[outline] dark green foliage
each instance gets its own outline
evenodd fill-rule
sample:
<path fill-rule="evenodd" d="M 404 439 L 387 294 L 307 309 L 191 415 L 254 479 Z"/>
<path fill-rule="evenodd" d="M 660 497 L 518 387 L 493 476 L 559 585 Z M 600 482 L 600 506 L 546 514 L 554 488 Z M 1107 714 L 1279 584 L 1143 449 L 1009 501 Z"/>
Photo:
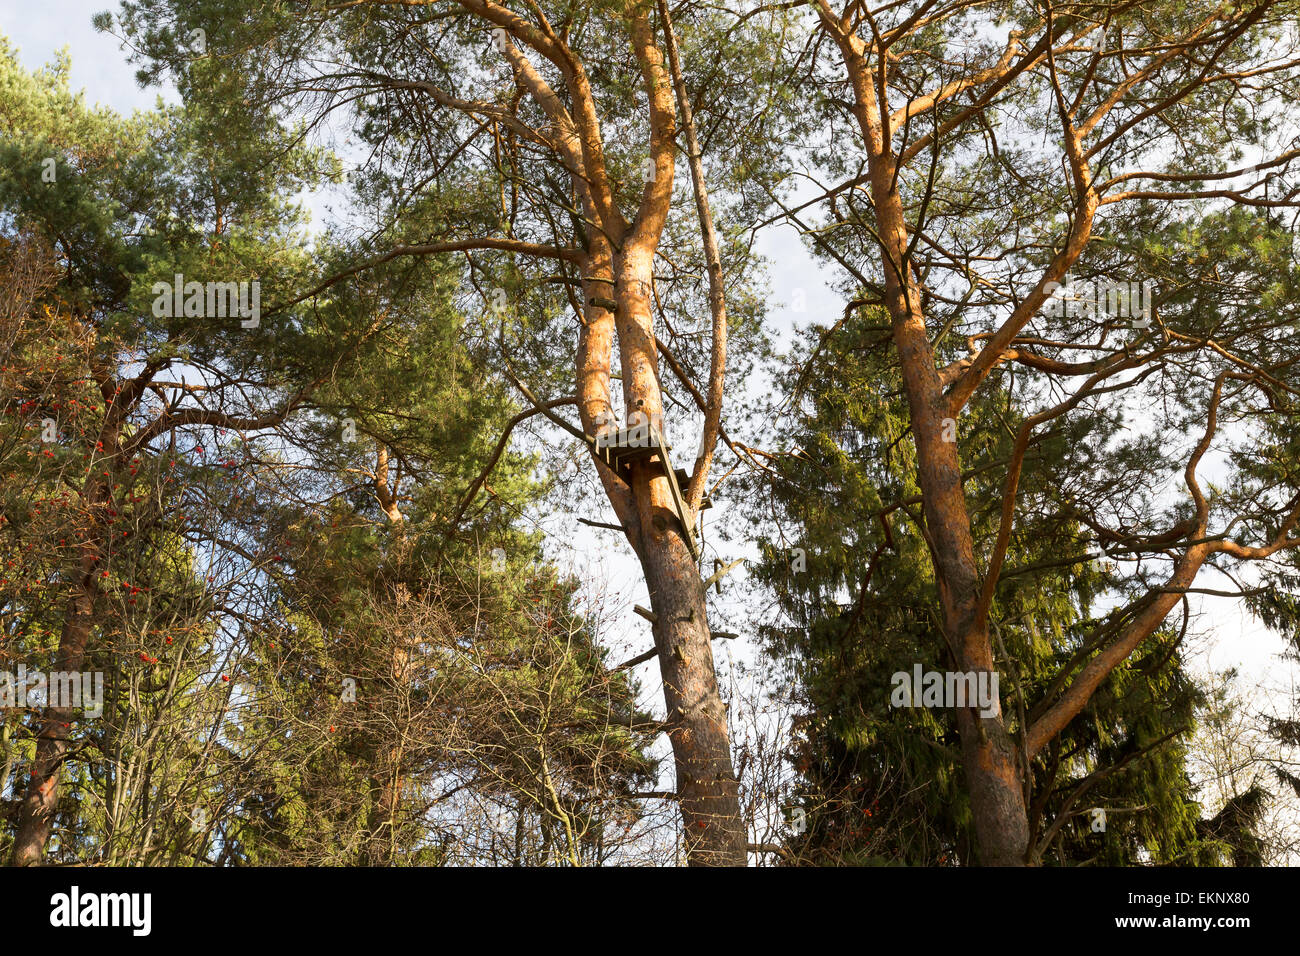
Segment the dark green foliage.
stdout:
<path fill-rule="evenodd" d="M 825 338 L 816 367 L 779 437 L 789 450 L 755 489 L 763 504 L 753 515 L 768 544 L 759 579 L 776 593 L 780 624 L 766 627 L 767 651 L 779 680 L 788 681 L 800 710 L 791 759 L 802 787 L 809 831 L 789 844 L 798 859 L 812 863 L 895 862 L 928 865 L 971 862 L 973 834 L 951 710 L 891 707 L 892 674 L 952 669 L 918 518 L 906 426 L 885 359 L 878 316 L 864 309 Z M 1183 861 L 1200 845 L 1199 812 L 1182 759 L 1202 695 L 1183 670 L 1178 628 L 1166 629 L 1106 681 L 1085 710 L 1034 764 L 1031 822 L 1048 864 L 1116 865 Z M 1002 674 L 1001 705 L 1013 731 L 1086 636 L 1109 623 L 1100 598 L 1115 581 L 1104 562 L 1082 561 L 1054 566 L 1061 555 L 1083 551 L 1070 516 L 1045 510 L 1030 513 L 1007 562 L 1014 571 L 1000 588 L 991 617 Z M 963 420 L 963 447 L 975 450 L 967 464 L 969 501 L 999 500 L 997 465 L 1005 458 L 1016 419 L 1000 400 L 976 407 Z M 1030 499 L 1051 493 L 1060 460 L 1074 444 L 1055 434 L 1033 448 L 1033 467 L 1022 493 Z M 997 511 L 977 510 L 977 546 L 996 532 Z M 1093 832 L 1091 808 L 1107 808 L 1105 832 Z M 805 549 L 807 571 L 793 569 L 794 548 Z"/>

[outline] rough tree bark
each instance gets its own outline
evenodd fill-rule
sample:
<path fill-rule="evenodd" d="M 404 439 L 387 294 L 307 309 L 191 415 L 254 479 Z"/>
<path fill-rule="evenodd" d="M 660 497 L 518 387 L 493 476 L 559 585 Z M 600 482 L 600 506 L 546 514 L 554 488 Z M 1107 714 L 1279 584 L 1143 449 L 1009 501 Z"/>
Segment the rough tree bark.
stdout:
<path fill-rule="evenodd" d="M 825 0 L 820 3 L 822 17 L 842 53 L 854 95 L 853 111 L 867 148 L 868 170 L 885 281 L 885 304 L 891 319 L 894 344 L 898 353 L 916 449 L 926 529 L 943 611 L 944 632 L 958 671 L 995 671 L 989 632 L 977 613 L 981 588 L 963 485 L 957 442 L 944 440 L 944 424 L 950 409 L 928 339 L 919 290 L 910 266 L 910 238 L 905 219 L 888 114 L 879 105 L 876 76 L 866 59 L 866 45 L 832 14 Z M 987 865 L 1021 865 L 1026 859 L 1029 837 L 1028 817 L 1016 747 L 1000 713 L 985 717 L 972 708 L 959 709 L 957 719 L 981 862 Z"/>
<path fill-rule="evenodd" d="M 611 358 L 617 346 L 626 411 L 658 423 L 663 410 L 651 296 L 654 258 L 671 206 L 677 129 L 672 87 L 646 11 L 630 7 L 626 15 L 630 37 L 648 99 L 651 168 L 636 215 L 629 223 L 618 210 L 605 166 L 595 103 L 582 64 L 558 38 L 541 36 L 513 15 L 487 3 L 485 14 L 561 67 L 572 106 L 567 109 L 513 42 L 502 49 L 522 83 L 558 126 L 554 144 L 569 171 L 572 189 L 591 228 L 582 264 L 583 314 L 576 358 L 579 410 L 584 432 L 592 437 L 612 421 Z M 688 862 L 694 865 L 744 865 L 746 846 L 725 712 L 716 681 L 703 584 L 672 502 L 667 478 L 647 462 L 636 462 L 628 484 L 602 464 L 597 464 L 604 490 L 642 566 L 656 620 L 653 628 L 664 687 L 668 731 L 677 770 L 677 795 L 683 821 Z M 694 508 L 688 506 L 687 520 L 693 524 Z"/>
<path fill-rule="evenodd" d="M 869 187 L 884 281 L 882 301 L 889 313 L 916 449 L 926 537 L 936 575 L 946 639 L 957 669 L 993 670 L 988 618 L 1012 528 L 1019 471 L 1031 430 L 1071 409 L 1109 376 L 1159 358 L 1160 349 L 1147 354 L 1124 347 L 1106 358 L 1078 364 L 1047 360 L 1016 347 L 1019 337 L 1087 247 L 1101 206 L 1134 198 L 1161 198 L 1171 202 L 1214 196 L 1253 206 L 1292 206 L 1291 198 L 1261 199 L 1238 192 L 1192 189 L 1207 172 L 1127 172 L 1099 184 L 1093 174 L 1107 146 L 1142 123 L 1169 123 L 1163 114 L 1202 87 L 1236 85 L 1239 74 L 1217 62 L 1275 6 L 1269 2 L 1230 13 L 1217 9 L 1183 26 L 1179 42 L 1135 47 L 1126 41 L 1125 80 L 1090 101 L 1086 94 L 1106 49 L 1098 37 L 1110 24 L 1075 12 L 1057 17 L 1049 7 L 1035 30 L 1012 29 L 996 62 L 938 85 L 925 94 L 890 87 L 890 77 L 910 51 L 898 49 L 907 36 L 928 27 L 921 10 L 889 26 L 860 4 L 848 3 L 838 15 L 827 0 L 815 0 L 821 27 L 837 46 L 852 92 L 850 108 L 864 148 L 867 173 L 855 181 Z M 1068 223 L 1033 288 L 1016 296 L 1010 313 L 970 356 L 939 369 L 926 325 L 913 232 L 898 175 L 933 150 L 936 164 L 945 139 L 966 124 L 974 125 L 1010 85 L 1032 71 L 1047 81 L 1060 127 L 1063 166 L 1068 177 Z M 1225 373 L 1216 383 L 1206 432 L 1184 471 L 1197 518 L 1144 540 L 1147 550 L 1174 558 L 1169 580 L 1132 606 L 1134 615 L 1105 634 L 1099 650 L 1065 665 L 1013 739 L 1001 714 L 985 718 L 966 708 L 956 713 L 980 856 L 985 864 L 1016 865 L 1037 860 L 1038 848 L 1031 847 L 1025 800 L 1031 760 L 1078 715 L 1105 679 L 1158 629 L 1212 553 L 1253 561 L 1299 544 L 1300 505 L 1288 505 L 1289 513 L 1269 544 L 1251 548 L 1209 534 L 1209 506 L 1197 483 L 1196 468 L 1212 442 L 1224 378 L 1236 378 L 1262 389 L 1254 368 Z M 1061 376 L 1091 376 L 1073 398 L 1026 420 L 1020 430 L 1003 497 L 1001 526 L 983 574 L 976 559 L 969 511 L 964 493 L 954 421 L 991 371 L 1008 360 Z M 1102 121 L 1143 84 L 1156 85 L 1166 68 L 1174 73 L 1176 90 L 1100 133 Z M 1076 90 L 1065 90 L 1056 58 L 1083 50 L 1093 58 Z M 1177 191 L 1107 190 L 1143 177 L 1180 185 Z M 1178 73 L 1193 51 L 1208 64 L 1189 82 Z M 1259 71 L 1290 71 L 1297 62 L 1284 56 Z M 1290 150 L 1255 170 L 1284 165 L 1299 153 Z M 933 128 L 919 132 L 919 116 L 933 117 Z M 1208 174 L 1218 181 L 1247 171 Z M 1176 556 L 1169 548 L 1191 536 Z M 935 111 L 946 101 L 951 111 L 945 117 Z"/>
<path fill-rule="evenodd" d="M 75 718 L 76 706 L 47 706 L 39 717 L 35 757 L 21 806 L 11 857 L 11 866 L 39 865 L 42 861 L 58 804 L 63 765 L 67 755 L 70 726 Z M 81 542 L 76 577 L 71 586 L 56 658 L 58 671 L 81 672 L 94 623 L 98 591 L 97 579 L 106 553 L 102 532 L 105 520 L 102 511 L 111 501 L 111 477 L 97 476 L 88 482 L 84 500 L 92 521 L 91 531 Z M 105 402 L 111 406 L 108 420 L 100 435 L 101 446 L 117 453 L 120 435 L 119 417 L 111 405 L 115 396 L 110 385 L 100 386 Z"/>

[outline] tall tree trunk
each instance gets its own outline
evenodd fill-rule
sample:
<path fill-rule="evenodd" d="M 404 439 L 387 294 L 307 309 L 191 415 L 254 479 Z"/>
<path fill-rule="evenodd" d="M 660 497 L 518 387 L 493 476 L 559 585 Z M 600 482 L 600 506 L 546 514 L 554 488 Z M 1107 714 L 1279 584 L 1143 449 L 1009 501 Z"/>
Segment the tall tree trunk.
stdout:
<path fill-rule="evenodd" d="M 919 289 L 912 272 L 910 245 L 888 115 L 877 92 L 885 88 L 868 57 L 872 50 L 834 16 L 825 0 L 818 0 L 823 23 L 841 51 L 854 95 L 853 111 L 865 144 L 885 282 L 884 297 L 898 354 L 916 449 L 924 518 L 944 619 L 944 633 L 957 668 L 965 672 L 994 671 L 989 634 L 978 612 L 980 584 L 956 441 L 944 441 L 949 405 L 928 338 Z M 996 715 L 986 718 L 970 707 L 959 709 L 956 716 L 981 862 L 986 865 L 1024 865 L 1028 849 L 1028 816 L 1016 746 L 1005 727 L 999 707 Z"/>
<path fill-rule="evenodd" d="M 102 461 L 109 471 L 86 482 L 84 500 L 92 526 L 81 543 L 76 576 L 69 596 L 56 659 L 58 672 L 81 672 L 84 663 L 99 592 L 97 576 L 108 553 L 105 511 L 112 502 L 113 474 L 120 459 L 121 422 L 135 394 L 123 396 L 114 379 L 102 368 L 96 368 L 107 415 L 99 435 L 99 447 L 108 451 Z M 79 702 L 67 702 L 74 706 L 46 707 L 40 719 L 35 757 L 23 799 L 10 862 L 16 867 L 41 864 L 57 808 L 63 765 L 68 748 L 68 735 Z"/>
<path fill-rule="evenodd" d="M 576 360 L 579 410 L 585 435 L 595 436 L 611 422 L 611 357 L 616 333 L 626 410 L 658 422 L 662 409 L 650 292 L 653 260 L 672 204 L 677 126 L 672 80 L 652 28 L 649 7 L 635 4 L 623 8 L 646 97 L 650 155 L 638 209 L 630 224 L 621 212 L 606 165 L 597 104 L 583 65 L 560 36 L 524 28 L 512 14 L 491 18 L 514 38 L 500 45 L 516 76 L 553 123 L 553 147 L 570 175 L 572 194 L 588 225 L 575 227 L 575 237 L 586 252 L 581 275 L 581 323 Z M 687 830 L 688 859 L 693 864 L 745 864 L 746 847 L 724 713 L 714 675 L 702 583 L 671 502 L 667 479 L 643 463 L 633 464 L 628 485 L 605 465 L 596 466 L 607 497 L 641 562 L 658 622 L 655 630 L 669 711 L 669 730 L 677 765 L 680 804 Z M 568 95 L 567 106 L 513 41 L 535 49 L 559 67 Z M 714 349 L 714 380 L 723 372 L 722 352 Z M 702 495 L 702 479 L 688 490 L 694 500 Z M 694 505 L 687 505 L 685 522 L 693 525 Z M 714 322 L 720 318 L 725 332 L 725 313 L 717 309 Z"/>
<path fill-rule="evenodd" d="M 69 728 L 74 716 L 75 706 L 45 707 L 40 720 L 35 758 L 22 802 L 10 865 L 27 866 L 40 864 L 50 835 L 58 801 L 62 768 L 68 745 Z M 57 657 L 57 670 L 65 672 L 79 672 L 82 668 L 92 624 L 97 591 L 94 576 L 100 563 L 98 550 L 86 545 L 79 562 L 79 575 L 68 601 Z"/>
<path fill-rule="evenodd" d="M 678 801 L 683 821 L 688 862 L 692 865 L 745 865 L 746 835 L 740 813 L 737 782 L 731 760 L 726 713 L 717 686 L 703 584 L 685 537 L 690 533 L 673 507 L 667 477 L 654 464 L 634 463 L 629 489 L 602 465 L 600 471 L 610 498 L 640 559 L 656 620 L 653 629 L 664 687 L 668 732 L 674 755 Z M 580 408 L 588 433 L 592 433 L 594 417 L 608 410 L 608 363 L 613 327 L 617 328 L 624 393 L 629 414 L 638 413 L 657 423 L 663 415 L 650 301 L 653 257 L 652 243 L 630 241 L 612 257 L 598 242 L 585 275 L 591 277 L 589 298 L 615 292 L 616 310 L 597 308 L 589 312 L 579 353 Z"/>
<path fill-rule="evenodd" d="M 397 820 L 402 810 L 404 733 L 408 724 L 402 718 L 409 715 L 406 705 L 409 701 L 412 659 L 415 639 L 408 635 L 396 634 L 388 651 L 389 677 L 394 704 L 402 709 L 393 714 L 393 731 L 397 736 L 396 742 L 390 739 L 380 740 L 370 755 L 371 767 L 369 782 L 372 803 L 367 818 L 367 830 L 360 856 L 364 866 L 394 866 L 397 844 Z M 390 482 L 389 453 L 386 442 L 378 442 L 374 482 L 376 498 L 390 526 L 396 531 L 397 539 L 393 544 L 389 559 L 398 567 L 406 563 L 413 541 L 406 533 L 405 519 L 398 505 L 398 487 Z M 405 601 L 403 589 L 394 597 L 400 606 Z"/>
<path fill-rule="evenodd" d="M 746 858 L 746 836 L 740 813 L 737 782 L 732 765 L 726 713 L 718 691 L 702 582 L 688 548 L 676 528 L 671 511 L 656 507 L 642 562 L 656 620 L 653 629 L 663 683 L 670 739 L 674 754 L 678 796 L 684 827 L 688 860 L 691 865 L 744 865 Z"/>
<path fill-rule="evenodd" d="M 920 293 L 906 265 L 907 235 L 891 161 L 877 162 L 872 175 L 882 242 L 888 258 L 905 265 L 902 277 L 886 263 L 886 303 L 891 315 L 894 341 L 899 356 L 917 454 L 919 483 L 923 493 L 923 510 L 944 616 L 944 629 L 958 671 L 994 672 L 990 636 L 978 613 L 980 587 L 957 441 L 944 440 L 948 410 L 920 307 Z M 999 707 L 995 716 L 982 716 L 974 708 L 960 708 L 957 719 L 981 862 L 987 865 L 1019 865 L 1025 863 L 1029 830 L 1027 810 L 1016 747 L 1005 726 Z"/>
<path fill-rule="evenodd" d="M 956 441 L 944 441 L 946 406 L 919 307 L 919 288 L 904 290 L 895 282 L 888 282 L 886 296 L 893 319 L 894 340 L 900 357 L 918 460 L 918 482 L 923 492 L 923 509 L 944 616 L 944 629 L 958 671 L 991 672 L 995 670 L 988 630 L 978 617 L 980 587 Z M 1017 865 L 1024 862 L 1028 841 L 1028 818 L 1016 748 L 1006 729 L 999 707 L 995 716 L 982 716 L 973 708 L 960 708 L 957 719 L 981 862 L 987 865 Z M 896 207 L 896 193 L 877 207 Z M 882 234 L 893 231 L 882 222 Z"/>
<path fill-rule="evenodd" d="M 685 537 L 691 533 L 674 509 L 666 475 L 647 462 L 634 464 L 632 483 L 640 532 L 639 553 L 655 617 L 654 631 L 664 689 L 670 739 L 675 757 L 678 800 L 683 820 L 688 859 L 691 865 L 745 865 L 746 839 L 739 808 L 738 785 L 732 765 L 726 714 L 717 686 L 703 584 Z M 619 308 L 616 317 L 628 414 L 642 414 L 657 422 L 663 414 L 651 313 L 652 251 L 632 243 L 615 257 Z"/>

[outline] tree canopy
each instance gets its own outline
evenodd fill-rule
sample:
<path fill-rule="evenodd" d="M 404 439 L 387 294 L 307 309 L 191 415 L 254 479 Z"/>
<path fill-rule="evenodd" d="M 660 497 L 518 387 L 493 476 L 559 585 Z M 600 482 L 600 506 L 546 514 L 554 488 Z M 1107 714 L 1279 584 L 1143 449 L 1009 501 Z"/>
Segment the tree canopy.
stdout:
<path fill-rule="evenodd" d="M 174 101 L 126 117 L 71 90 L 67 54 L 32 72 L 0 37 L 0 674 L 36 674 L 41 688 L 0 706 L 0 853 L 14 864 L 347 865 L 557 864 L 1262 865 L 1294 854 L 1294 701 L 1252 711 L 1238 682 L 1205 668 L 1206 604 L 1252 618 L 1300 654 L 1300 283 L 1295 210 L 1300 207 L 1300 5 L 1294 0 L 1069 3 L 979 2 L 703 4 L 690 0 L 348 0 L 126 0 L 93 23 L 119 41 L 142 86 L 174 89 Z M 635 583 L 619 594 L 565 555 L 591 541 L 618 550 Z M 825 285 L 833 314 L 791 319 L 772 287 Z M 55 692 L 71 675 L 103 689 L 94 707 Z M 771 256 L 776 236 L 803 244 L 806 265 Z"/>

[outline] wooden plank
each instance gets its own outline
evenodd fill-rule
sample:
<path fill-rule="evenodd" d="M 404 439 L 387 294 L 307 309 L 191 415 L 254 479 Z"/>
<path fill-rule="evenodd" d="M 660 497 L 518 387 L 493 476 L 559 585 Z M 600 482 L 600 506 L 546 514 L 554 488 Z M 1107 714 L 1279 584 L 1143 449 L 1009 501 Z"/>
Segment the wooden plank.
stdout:
<path fill-rule="evenodd" d="M 666 444 L 662 442 L 657 430 L 651 425 L 652 434 L 659 439 L 665 450 L 663 455 L 664 467 L 674 505 L 685 535 L 691 553 L 695 561 L 700 561 L 700 551 L 694 535 L 693 524 L 688 517 L 689 512 L 675 472 L 667 455 Z"/>
<path fill-rule="evenodd" d="M 603 433 L 594 438 L 593 447 L 598 458 L 618 474 L 620 478 L 630 485 L 632 463 L 642 461 L 657 465 L 656 474 L 662 466 L 662 460 L 666 455 L 667 447 L 661 434 L 646 423 Z"/>
<path fill-rule="evenodd" d="M 668 481 L 673 504 L 694 560 L 700 561 L 700 553 L 677 472 L 685 473 L 684 469 L 674 470 L 669 455 L 670 446 L 653 422 L 599 434 L 591 444 L 597 457 L 630 486 L 632 461 L 644 461 L 658 466 Z M 706 498 L 701 509 L 712 506 Z"/>

